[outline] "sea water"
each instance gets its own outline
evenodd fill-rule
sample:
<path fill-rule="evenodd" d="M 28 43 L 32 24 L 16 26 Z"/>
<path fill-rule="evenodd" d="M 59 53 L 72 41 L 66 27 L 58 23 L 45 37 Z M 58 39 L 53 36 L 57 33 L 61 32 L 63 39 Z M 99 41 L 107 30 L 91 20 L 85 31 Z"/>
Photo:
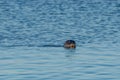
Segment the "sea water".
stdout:
<path fill-rule="evenodd" d="M 118 0 L 11 0 L 0 0 L 0 80 L 120 80 L 120 59 L 119 61 L 120 53 L 120 1 Z M 77 46 L 76 49 L 66 49 L 62 47 L 64 43 L 67 39 L 72 39 L 76 41 Z"/>
<path fill-rule="evenodd" d="M 120 78 L 120 62 L 119 58 L 120 56 L 119 52 L 120 50 L 116 49 L 106 49 L 106 47 L 99 48 L 95 47 L 77 47 L 76 49 L 72 49 L 68 50 L 61 47 L 18 47 L 14 47 L 10 48 L 1 48 L 0 53 L 0 79 L 3 80 L 46 80 L 119 80 Z"/>

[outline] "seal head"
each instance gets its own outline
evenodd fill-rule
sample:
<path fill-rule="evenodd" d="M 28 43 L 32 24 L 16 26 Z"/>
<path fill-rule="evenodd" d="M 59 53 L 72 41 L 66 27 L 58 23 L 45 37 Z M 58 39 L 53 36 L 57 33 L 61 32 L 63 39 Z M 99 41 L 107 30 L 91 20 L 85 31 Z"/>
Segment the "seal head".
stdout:
<path fill-rule="evenodd" d="M 74 40 L 67 40 L 64 44 L 64 48 L 76 48 L 76 44 Z"/>

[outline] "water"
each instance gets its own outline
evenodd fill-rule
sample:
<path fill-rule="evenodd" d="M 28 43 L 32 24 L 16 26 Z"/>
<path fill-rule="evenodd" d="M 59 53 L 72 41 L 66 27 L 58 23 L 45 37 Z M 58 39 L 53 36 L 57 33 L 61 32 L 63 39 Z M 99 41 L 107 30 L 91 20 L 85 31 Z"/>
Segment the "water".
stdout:
<path fill-rule="evenodd" d="M 1 48 L 0 55 L 0 79 L 3 80 L 27 80 L 25 79 L 34 80 L 102 80 L 119 80 L 120 78 L 119 73 L 120 75 L 120 67 L 119 56 L 120 58 L 119 50 L 117 51 L 113 49 L 98 48 L 90 47 L 79 47 L 74 50 L 68 50 L 61 47 L 57 48 L 53 47 L 15 47 L 7 49 Z"/>
<path fill-rule="evenodd" d="M 120 48 L 120 20 L 120 0 L 11 0 L 0 0 L 0 79 L 3 80 L 119 80 L 120 68 L 119 56 Z M 69 39 L 72 39 L 76 41 L 77 45 L 77 48 L 72 50 L 62 48 L 64 42 Z"/>
<path fill-rule="evenodd" d="M 114 44 L 116 46 L 120 44 L 120 19 L 120 1 L 118 0 L 90 0 L 92 1 L 86 0 L 12 0 L 14 1 L 8 0 L 1 0 L 0 3 L 0 45 L 3 46 L 30 46 L 49 45 L 49 44 L 56 45 L 63 44 L 65 40 L 69 39 L 73 39 L 80 45 L 88 44 L 92 44 L 96 45 L 96 44 L 109 46 Z"/>

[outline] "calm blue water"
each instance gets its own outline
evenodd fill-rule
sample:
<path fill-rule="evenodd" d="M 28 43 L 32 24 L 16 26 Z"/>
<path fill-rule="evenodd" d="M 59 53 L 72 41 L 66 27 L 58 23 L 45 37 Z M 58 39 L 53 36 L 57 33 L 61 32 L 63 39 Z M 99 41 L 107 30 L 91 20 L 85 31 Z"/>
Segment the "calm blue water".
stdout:
<path fill-rule="evenodd" d="M 120 80 L 120 64 L 119 60 L 120 54 L 119 55 L 120 49 L 120 0 L 11 0 L 0 0 L 0 80 Z M 62 47 L 64 42 L 69 39 L 72 39 L 76 41 L 78 47 L 74 50 L 67 50 Z M 48 44 L 50 46 L 44 46 Z"/>
<path fill-rule="evenodd" d="M 0 80 L 119 80 L 120 78 L 120 59 L 119 61 L 120 53 L 119 55 L 120 50 L 116 49 L 106 49 L 106 47 L 95 47 L 97 48 L 91 47 L 77 47 L 76 50 L 67 50 L 63 48 L 47 47 L 13 47 L 11 48 L 0 48 Z"/>

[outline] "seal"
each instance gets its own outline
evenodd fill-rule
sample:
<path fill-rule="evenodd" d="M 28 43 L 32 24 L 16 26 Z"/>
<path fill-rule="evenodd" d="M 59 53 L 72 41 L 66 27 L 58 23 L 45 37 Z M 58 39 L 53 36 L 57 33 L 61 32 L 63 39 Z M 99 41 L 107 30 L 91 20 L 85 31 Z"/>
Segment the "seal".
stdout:
<path fill-rule="evenodd" d="M 66 42 L 65 40 L 64 47 L 65 48 L 76 48 L 76 44 L 74 40 L 67 40 Z"/>

